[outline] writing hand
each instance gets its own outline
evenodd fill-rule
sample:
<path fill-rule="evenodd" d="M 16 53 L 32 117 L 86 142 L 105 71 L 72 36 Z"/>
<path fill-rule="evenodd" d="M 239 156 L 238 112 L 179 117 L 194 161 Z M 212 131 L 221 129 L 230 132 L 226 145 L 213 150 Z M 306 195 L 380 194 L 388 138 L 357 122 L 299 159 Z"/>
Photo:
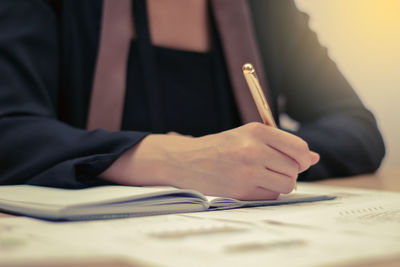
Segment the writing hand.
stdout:
<path fill-rule="evenodd" d="M 251 123 L 228 131 L 196 138 L 177 135 L 150 135 L 132 149 L 124 154 L 108 169 L 100 177 L 122 184 L 131 185 L 170 185 L 180 188 L 188 188 L 197 190 L 207 195 L 231 197 L 244 200 L 274 199 L 278 197 L 280 193 L 288 193 L 292 191 L 299 173 L 303 172 L 319 160 L 319 155 L 309 150 L 307 143 L 298 137 L 284 131 L 259 123 Z"/>

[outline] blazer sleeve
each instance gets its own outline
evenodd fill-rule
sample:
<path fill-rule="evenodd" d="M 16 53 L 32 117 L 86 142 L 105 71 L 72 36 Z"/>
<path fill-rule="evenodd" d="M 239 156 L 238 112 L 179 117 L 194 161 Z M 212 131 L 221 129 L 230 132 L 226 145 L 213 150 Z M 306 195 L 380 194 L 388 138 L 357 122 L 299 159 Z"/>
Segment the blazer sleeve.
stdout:
<path fill-rule="evenodd" d="M 254 20 L 254 25 L 271 90 L 275 99 L 279 91 L 285 101 L 284 112 L 300 123 L 300 128 L 295 134 L 307 141 L 311 149 L 321 154 L 320 162 L 301 175 L 300 179 L 311 180 L 332 177 L 339 177 L 374 172 L 380 165 L 385 153 L 384 143 L 372 113 L 366 109 L 355 92 L 338 69 L 335 63 L 330 59 L 326 48 L 321 46 L 315 33 L 309 28 L 307 15 L 299 11 L 292 0 L 251 0 L 250 5 Z"/>
<path fill-rule="evenodd" d="M 75 128 L 58 120 L 56 115 L 59 78 L 59 47 L 56 17 L 52 9 L 43 1 L 11 1 L 2 0 L 0 6 L 0 184 L 28 184 L 72 188 L 77 188 L 108 183 L 96 177 L 115 161 L 121 154 L 141 140 L 148 133 L 136 132 L 125 132 L 111 133 L 103 130 L 89 131 Z"/>

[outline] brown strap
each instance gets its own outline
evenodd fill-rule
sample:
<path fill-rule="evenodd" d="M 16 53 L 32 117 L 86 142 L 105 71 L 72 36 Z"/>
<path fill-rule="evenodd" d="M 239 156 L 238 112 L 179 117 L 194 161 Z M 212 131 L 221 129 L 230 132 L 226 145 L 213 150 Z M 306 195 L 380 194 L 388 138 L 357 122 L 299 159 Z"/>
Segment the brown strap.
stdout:
<path fill-rule="evenodd" d="M 248 62 L 253 64 L 257 72 L 258 77 L 267 99 L 270 105 L 272 104 L 266 79 L 264 69 L 262 65 L 260 53 L 258 49 L 249 9 L 246 0 L 212 0 L 211 3 L 217 26 L 221 39 L 230 78 L 243 123 L 247 123 L 253 121 L 262 121 L 258 113 L 253 99 L 248 88 L 242 72 L 242 65 Z"/>
<path fill-rule="evenodd" d="M 131 0 L 104 0 L 103 5 L 102 24 L 101 28 L 99 49 L 96 66 L 88 116 L 87 129 L 92 130 L 100 128 L 110 131 L 119 131 L 121 127 L 124 103 L 125 90 L 126 86 L 126 74 L 130 43 L 133 33 L 133 28 Z"/>

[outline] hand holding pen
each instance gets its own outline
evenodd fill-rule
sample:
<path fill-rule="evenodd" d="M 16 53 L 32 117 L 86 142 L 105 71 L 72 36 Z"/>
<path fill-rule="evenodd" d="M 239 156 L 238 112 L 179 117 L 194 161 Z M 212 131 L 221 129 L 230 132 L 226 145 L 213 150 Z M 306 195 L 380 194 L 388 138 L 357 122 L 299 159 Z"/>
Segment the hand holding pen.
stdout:
<path fill-rule="evenodd" d="M 277 126 L 273 117 L 271 110 L 265 97 L 259 82 L 254 68 L 252 64 L 248 63 L 243 65 L 242 70 L 250 90 L 252 96 L 255 102 L 258 111 L 262 119 L 264 124 L 277 128 Z M 317 153 L 310 151 L 311 162 L 315 161 L 319 161 L 319 156 Z M 299 164 L 299 172 L 301 168 Z M 297 185 L 294 186 L 297 188 Z"/>
<path fill-rule="evenodd" d="M 261 90 L 256 79 L 254 70 L 244 68 L 248 72 L 252 91 L 257 96 L 255 99 L 261 115 L 265 124 L 254 122 L 229 130 L 196 138 L 177 134 L 151 134 L 146 137 L 138 144 L 118 158 L 100 177 L 116 183 L 128 185 L 168 185 L 180 188 L 194 189 L 208 195 L 229 197 L 244 200 L 258 200 L 277 199 L 281 193 L 290 193 L 295 187 L 298 174 L 308 168 L 319 160 L 319 156 L 309 150 L 307 143 L 299 137 L 274 127 L 273 119 Z"/>

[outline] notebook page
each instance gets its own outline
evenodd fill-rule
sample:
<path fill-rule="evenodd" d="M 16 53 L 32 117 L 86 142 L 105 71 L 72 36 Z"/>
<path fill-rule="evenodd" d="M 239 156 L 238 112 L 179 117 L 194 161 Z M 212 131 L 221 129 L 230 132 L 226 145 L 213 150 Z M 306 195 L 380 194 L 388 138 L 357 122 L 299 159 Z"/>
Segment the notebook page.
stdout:
<path fill-rule="evenodd" d="M 190 190 L 182 190 L 171 187 L 142 187 L 120 186 L 104 186 L 85 189 L 79 189 L 75 190 L 71 189 L 64 189 L 43 187 L 27 185 L 17 185 L 15 186 L 0 186 L 0 203 L 3 201 L 11 202 L 26 203 L 44 205 L 69 206 L 93 203 L 106 203 L 112 200 L 122 201 L 128 199 L 135 199 L 166 194 L 184 192 L 197 196 L 197 192 Z"/>
<path fill-rule="evenodd" d="M 281 194 L 278 199 L 274 200 L 249 201 L 244 201 L 231 198 L 206 196 L 210 203 L 211 207 L 217 208 L 228 207 L 246 207 L 261 206 L 276 205 L 296 203 L 307 202 L 319 201 L 326 200 L 330 200 L 336 197 L 332 195 L 312 194 L 307 194 L 295 192 L 288 194 Z"/>

